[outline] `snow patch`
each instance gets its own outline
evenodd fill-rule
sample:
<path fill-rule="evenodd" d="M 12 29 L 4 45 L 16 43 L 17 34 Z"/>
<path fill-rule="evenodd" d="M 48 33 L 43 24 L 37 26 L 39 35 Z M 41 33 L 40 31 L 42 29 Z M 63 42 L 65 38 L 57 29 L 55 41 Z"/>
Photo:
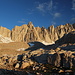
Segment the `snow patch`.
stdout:
<path fill-rule="evenodd" d="M 42 43 L 45 45 L 51 45 L 56 43 L 53 41 L 51 42 L 53 43 L 50 43 L 43 41 Z"/>
<path fill-rule="evenodd" d="M 40 42 L 36 41 L 38 42 L 35 41 L 34 42 L 30 42 L 28 43 L 31 47 L 35 45 L 42 45 L 40 44 L 46 45 L 50 45 L 55 44 L 55 42 L 49 43 L 44 41 Z"/>
<path fill-rule="evenodd" d="M 31 46 L 33 46 L 35 45 L 31 43 L 27 43 Z"/>
<path fill-rule="evenodd" d="M 17 51 L 24 51 L 26 49 L 24 48 L 19 48 L 21 49 L 17 49 Z"/>
<path fill-rule="evenodd" d="M 10 39 L 12 38 L 5 37 L 1 35 L 0 36 L 0 43 L 6 43 L 15 42 Z"/>

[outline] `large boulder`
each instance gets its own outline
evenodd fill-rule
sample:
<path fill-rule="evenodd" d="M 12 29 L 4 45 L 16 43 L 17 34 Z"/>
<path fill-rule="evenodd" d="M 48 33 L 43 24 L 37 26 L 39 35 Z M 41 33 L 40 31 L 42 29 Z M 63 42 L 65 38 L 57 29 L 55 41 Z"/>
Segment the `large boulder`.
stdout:
<path fill-rule="evenodd" d="M 67 51 L 69 52 L 66 52 L 62 54 L 61 55 L 61 65 L 62 67 L 71 68 L 73 67 L 73 63 L 72 60 L 73 60 L 71 51 Z"/>
<path fill-rule="evenodd" d="M 54 66 L 59 67 L 61 63 L 61 58 L 59 53 L 55 53 L 55 54 L 49 56 L 48 61 L 48 63 Z"/>
<path fill-rule="evenodd" d="M 75 56 L 69 51 L 68 51 L 64 53 L 59 54 L 61 53 L 56 53 L 52 55 L 51 54 L 48 58 L 48 63 L 56 67 L 60 67 L 69 68 L 73 68 L 75 65 L 74 66 L 75 62 L 74 64 L 75 60 Z"/>
<path fill-rule="evenodd" d="M 34 62 L 30 60 L 26 61 L 22 61 L 21 68 L 21 69 L 25 69 L 25 68 L 29 67 L 34 64 Z"/>
<path fill-rule="evenodd" d="M 35 56 L 34 55 L 34 60 L 39 63 L 45 63 L 43 64 L 47 63 L 48 54 L 39 54 Z"/>

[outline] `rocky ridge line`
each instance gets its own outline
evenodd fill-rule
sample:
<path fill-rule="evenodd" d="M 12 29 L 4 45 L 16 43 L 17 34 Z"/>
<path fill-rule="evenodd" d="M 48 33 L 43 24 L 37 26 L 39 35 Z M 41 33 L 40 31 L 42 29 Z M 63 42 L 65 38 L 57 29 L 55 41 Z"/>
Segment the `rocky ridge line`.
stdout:
<path fill-rule="evenodd" d="M 61 38 L 66 34 L 74 30 L 75 28 L 75 24 L 71 25 L 72 24 L 68 24 L 57 26 L 55 29 L 53 25 L 49 27 L 47 28 L 49 29 L 47 29 L 43 27 L 42 28 L 38 27 L 33 27 L 35 26 L 31 23 L 33 22 L 29 22 L 27 25 L 25 24 L 21 26 L 15 26 L 12 30 L 11 32 L 9 29 L 2 27 L 0 27 L 0 35 L 4 36 L 5 37 L 10 37 L 13 41 L 20 42 L 25 42 L 29 43 L 27 42 L 38 41 L 43 41 L 51 43 Z"/>

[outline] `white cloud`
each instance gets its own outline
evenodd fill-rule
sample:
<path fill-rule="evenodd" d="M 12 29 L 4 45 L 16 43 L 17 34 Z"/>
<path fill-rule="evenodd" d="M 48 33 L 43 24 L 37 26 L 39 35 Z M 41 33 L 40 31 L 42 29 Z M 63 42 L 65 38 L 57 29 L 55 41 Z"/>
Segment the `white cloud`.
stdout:
<path fill-rule="evenodd" d="M 51 0 L 50 1 L 50 2 L 41 3 L 40 5 L 40 2 L 36 8 L 41 11 L 44 12 L 52 10 L 53 5 L 53 1 Z"/>
<path fill-rule="evenodd" d="M 56 18 L 57 18 L 61 16 L 61 13 L 57 13 L 59 12 L 53 14 L 55 19 Z"/>
<path fill-rule="evenodd" d="M 75 18 L 72 18 L 71 21 L 73 23 L 75 23 Z"/>
<path fill-rule="evenodd" d="M 35 12 L 34 9 L 28 9 L 28 10 L 27 14 L 31 15 L 32 14 Z"/>
<path fill-rule="evenodd" d="M 52 21 L 52 23 L 51 21 L 52 25 L 56 25 L 56 22 Z"/>
<path fill-rule="evenodd" d="M 37 8 L 36 6 L 37 9 L 43 12 L 45 11 L 44 7 L 45 9 L 45 4 L 43 3 L 44 4 L 39 4 Z"/>
<path fill-rule="evenodd" d="M 48 1 L 50 2 L 38 3 L 38 6 L 36 7 L 39 11 L 43 12 L 41 13 L 45 15 L 45 13 L 48 14 L 48 13 L 52 16 L 53 16 L 54 19 L 60 17 L 61 15 L 61 13 L 59 12 L 54 11 L 57 9 L 57 4 L 59 3 L 53 3 L 53 0 Z"/>
<path fill-rule="evenodd" d="M 75 10 L 75 0 L 73 0 L 72 3 L 72 10 Z"/>
<path fill-rule="evenodd" d="M 53 1 L 51 0 L 48 4 L 48 5 L 47 9 L 50 10 L 52 9 L 53 5 Z"/>
<path fill-rule="evenodd" d="M 26 19 L 21 19 L 23 20 L 18 21 L 18 23 L 26 23 L 25 20 Z"/>

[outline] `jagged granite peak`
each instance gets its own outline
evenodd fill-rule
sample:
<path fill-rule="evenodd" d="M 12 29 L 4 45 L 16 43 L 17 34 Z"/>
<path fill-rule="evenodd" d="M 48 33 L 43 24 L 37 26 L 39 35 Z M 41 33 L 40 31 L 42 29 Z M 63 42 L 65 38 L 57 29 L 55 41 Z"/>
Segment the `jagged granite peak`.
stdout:
<path fill-rule="evenodd" d="M 33 29 L 34 27 L 33 23 L 31 21 L 26 25 L 30 28 Z"/>
<path fill-rule="evenodd" d="M 57 37 L 58 40 L 57 36 L 55 39 L 55 30 L 54 25 L 50 25 L 52 26 L 48 27 L 48 33 L 51 40 L 55 41 Z M 56 34 L 57 34 L 57 33 L 56 32 Z"/>
<path fill-rule="evenodd" d="M 50 25 L 52 26 L 48 27 L 48 31 L 51 33 L 55 32 L 54 31 L 54 25 Z"/>
<path fill-rule="evenodd" d="M 66 34 L 70 32 L 74 29 L 72 25 L 68 23 L 68 24 L 57 26 L 55 29 L 57 33 L 58 37 L 58 39 L 63 37 L 65 33 Z"/>

